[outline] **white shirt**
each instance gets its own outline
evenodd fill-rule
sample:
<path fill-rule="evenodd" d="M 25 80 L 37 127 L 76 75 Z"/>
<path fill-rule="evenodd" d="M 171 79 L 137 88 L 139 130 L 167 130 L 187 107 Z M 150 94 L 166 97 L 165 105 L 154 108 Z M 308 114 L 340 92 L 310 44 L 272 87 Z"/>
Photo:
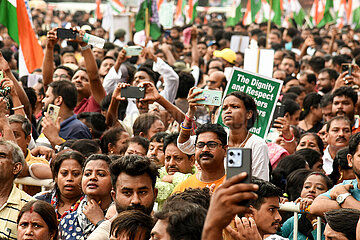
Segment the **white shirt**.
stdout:
<path fill-rule="evenodd" d="M 323 168 L 326 173 L 326 175 L 328 175 L 332 173 L 333 169 L 333 160 L 329 152 L 329 146 L 327 146 L 324 152 L 323 159 Z"/>

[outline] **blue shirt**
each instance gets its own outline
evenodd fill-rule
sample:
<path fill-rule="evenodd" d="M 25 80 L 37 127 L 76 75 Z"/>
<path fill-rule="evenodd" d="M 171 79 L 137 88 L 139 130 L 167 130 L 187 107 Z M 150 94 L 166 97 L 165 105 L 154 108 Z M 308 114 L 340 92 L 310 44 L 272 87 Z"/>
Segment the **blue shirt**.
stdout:
<path fill-rule="evenodd" d="M 74 115 L 70 117 L 63 121 L 60 125 L 60 131 L 59 136 L 64 139 L 66 140 L 71 139 L 91 139 L 92 137 L 90 132 L 87 126 L 77 119 L 75 113 Z"/>
<path fill-rule="evenodd" d="M 353 185 L 353 189 L 350 189 L 349 192 L 356 200 L 360 201 L 360 191 L 358 187 L 358 183 L 357 179 L 352 179 L 354 180 L 345 180 L 341 183 L 336 185 L 331 189 L 327 191 L 327 192 L 320 195 L 321 196 L 325 196 L 331 199 L 330 194 L 331 190 L 335 187 L 341 185 L 351 184 Z"/>

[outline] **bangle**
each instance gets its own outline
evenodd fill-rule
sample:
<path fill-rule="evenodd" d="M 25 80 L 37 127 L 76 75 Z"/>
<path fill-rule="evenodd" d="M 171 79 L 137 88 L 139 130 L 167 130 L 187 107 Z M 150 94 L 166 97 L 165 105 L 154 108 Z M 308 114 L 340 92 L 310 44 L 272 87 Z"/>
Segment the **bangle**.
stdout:
<path fill-rule="evenodd" d="M 294 135 L 293 134 L 291 139 L 287 139 L 283 136 L 284 141 L 288 143 L 290 143 L 294 141 L 295 139 Z"/>
<path fill-rule="evenodd" d="M 183 122 L 180 124 L 180 128 L 185 131 L 191 131 L 192 129 L 192 127 L 188 128 L 189 127 L 184 127 Z"/>
<path fill-rule="evenodd" d="M 21 106 L 13 107 L 12 110 L 17 110 L 25 107 L 23 106 L 25 105 L 19 105 Z"/>
<path fill-rule="evenodd" d="M 84 50 L 90 49 L 91 46 L 88 44 L 83 47 L 81 47 L 81 51 L 86 51 Z"/>
<path fill-rule="evenodd" d="M 196 120 L 195 116 L 192 118 L 189 117 L 187 113 L 185 115 L 185 119 L 188 121 L 194 122 Z"/>

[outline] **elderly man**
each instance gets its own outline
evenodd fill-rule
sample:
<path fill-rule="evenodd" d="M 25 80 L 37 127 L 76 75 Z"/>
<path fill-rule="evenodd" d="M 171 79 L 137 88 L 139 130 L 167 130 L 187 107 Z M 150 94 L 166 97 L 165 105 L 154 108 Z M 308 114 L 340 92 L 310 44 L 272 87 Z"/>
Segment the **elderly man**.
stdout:
<path fill-rule="evenodd" d="M 14 184 L 14 180 L 21 171 L 23 167 L 24 163 L 24 156 L 20 148 L 15 144 L 13 142 L 1 139 L 0 142 L 0 237 L 3 237 L 7 239 L 17 239 L 17 225 L 16 223 L 18 214 L 21 208 L 29 201 L 33 200 L 33 198 L 17 188 Z"/>

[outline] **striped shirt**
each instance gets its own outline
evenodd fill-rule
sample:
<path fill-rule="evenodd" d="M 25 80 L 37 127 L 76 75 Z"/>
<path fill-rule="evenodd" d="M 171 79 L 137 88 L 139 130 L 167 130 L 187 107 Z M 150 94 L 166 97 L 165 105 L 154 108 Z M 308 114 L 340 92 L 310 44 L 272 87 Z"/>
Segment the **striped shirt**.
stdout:
<path fill-rule="evenodd" d="M 9 239 L 17 240 L 17 223 L 16 223 L 18 215 L 22 207 L 28 202 L 35 199 L 30 196 L 23 191 L 19 189 L 14 185 L 6 203 L 0 207 L 0 237 L 5 237 Z"/>

